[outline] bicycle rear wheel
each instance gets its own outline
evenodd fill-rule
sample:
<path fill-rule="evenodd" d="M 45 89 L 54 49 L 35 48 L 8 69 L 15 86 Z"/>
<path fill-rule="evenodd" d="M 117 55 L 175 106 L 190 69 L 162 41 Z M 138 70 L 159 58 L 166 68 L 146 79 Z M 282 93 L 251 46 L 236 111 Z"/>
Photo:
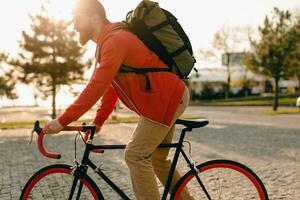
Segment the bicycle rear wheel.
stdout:
<path fill-rule="evenodd" d="M 71 166 L 62 164 L 57 164 L 51 165 L 41 169 L 37 172 L 29 179 L 21 193 L 20 200 L 43 199 L 43 200 L 63 199 L 68 199 L 72 184 L 73 178 Z M 77 199 L 94 200 L 99 200 L 103 197 L 99 189 L 93 180 L 89 176 L 85 175 L 80 175 L 75 192 L 73 196 L 73 199 L 77 198 L 78 191 L 79 185 L 83 186 L 80 193 L 80 198 Z"/>
<path fill-rule="evenodd" d="M 266 190 L 262 182 L 256 174 L 252 170 L 245 166 L 239 163 L 233 161 L 225 160 L 214 160 L 198 165 L 197 168 L 200 172 L 198 174 L 205 188 L 211 199 L 216 200 L 236 200 L 234 199 L 243 200 L 257 200 L 268 200 L 268 195 Z M 183 190 L 187 188 L 190 194 L 195 200 L 200 199 L 209 199 L 200 185 L 196 177 L 194 172 L 191 170 L 187 173 L 179 180 L 174 189 L 171 196 L 171 199 L 178 200 Z"/>

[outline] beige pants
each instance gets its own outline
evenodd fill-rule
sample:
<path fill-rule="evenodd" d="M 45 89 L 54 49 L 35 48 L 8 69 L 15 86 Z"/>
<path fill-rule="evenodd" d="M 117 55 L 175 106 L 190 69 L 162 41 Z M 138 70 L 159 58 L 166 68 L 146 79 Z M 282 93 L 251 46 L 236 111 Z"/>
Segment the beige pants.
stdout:
<path fill-rule="evenodd" d="M 172 141 L 174 130 L 174 126 L 168 127 L 141 117 L 135 130 L 132 135 L 130 140 L 125 150 L 125 160 L 128 166 L 130 173 L 134 192 L 137 200 L 159 200 L 161 199 L 157 185 L 155 174 L 156 174 L 162 184 L 165 185 L 167 180 L 168 175 L 171 164 L 171 161 L 167 157 L 170 150 L 165 148 L 161 149 L 157 149 L 157 146 L 162 143 L 169 143 Z M 185 110 L 189 102 L 189 93 L 186 87 L 182 100 L 177 109 L 172 124 L 174 124 L 176 120 Z M 181 177 L 177 170 L 175 170 L 171 186 L 171 191 L 176 183 Z M 180 198 L 181 199 L 188 200 L 192 199 L 189 195 L 188 191 L 184 191 Z"/>

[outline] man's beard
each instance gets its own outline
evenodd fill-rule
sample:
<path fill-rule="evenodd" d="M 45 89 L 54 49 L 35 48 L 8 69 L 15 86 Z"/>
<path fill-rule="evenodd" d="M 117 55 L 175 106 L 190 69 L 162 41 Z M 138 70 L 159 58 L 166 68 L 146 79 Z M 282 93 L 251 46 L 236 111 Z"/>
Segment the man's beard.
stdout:
<path fill-rule="evenodd" d="M 87 42 L 91 39 L 92 39 L 93 34 L 93 30 L 92 27 L 87 27 L 86 29 L 80 32 L 80 36 L 79 41 L 82 46 L 86 45 Z"/>

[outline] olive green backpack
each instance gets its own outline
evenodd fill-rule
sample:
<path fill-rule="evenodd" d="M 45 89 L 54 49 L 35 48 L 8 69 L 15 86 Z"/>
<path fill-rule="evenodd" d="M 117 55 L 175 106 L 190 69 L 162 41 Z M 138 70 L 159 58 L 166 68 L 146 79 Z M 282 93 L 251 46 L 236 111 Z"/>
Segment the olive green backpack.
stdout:
<path fill-rule="evenodd" d="M 140 40 L 164 62 L 169 68 L 164 69 L 160 68 L 141 68 L 122 65 L 119 72 L 128 73 L 130 72 L 145 75 L 147 82 L 146 88 L 150 90 L 150 84 L 148 78 L 147 73 L 152 72 L 172 72 L 178 75 L 182 79 L 186 79 L 193 68 L 195 61 L 191 44 L 187 36 L 181 26 L 177 21 L 177 18 L 168 11 L 159 7 L 159 3 L 148 0 L 142 0 L 136 8 L 128 13 L 124 22 L 125 26 L 124 28 L 135 34 Z"/>

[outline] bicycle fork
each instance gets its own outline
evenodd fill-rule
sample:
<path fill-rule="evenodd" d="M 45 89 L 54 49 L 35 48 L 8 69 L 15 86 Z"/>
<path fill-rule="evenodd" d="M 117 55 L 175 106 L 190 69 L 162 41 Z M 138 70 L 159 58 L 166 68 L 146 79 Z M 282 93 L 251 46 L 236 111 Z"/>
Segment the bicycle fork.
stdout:
<path fill-rule="evenodd" d="M 79 179 L 79 178 L 82 174 L 86 174 L 88 169 L 87 164 L 88 157 L 90 153 L 91 144 L 87 144 L 82 160 L 82 164 L 81 164 L 77 162 L 76 149 L 76 137 L 75 140 L 75 155 L 73 172 L 72 172 L 74 179 L 73 177 L 73 181 L 68 199 L 68 200 L 72 200 L 74 193 L 78 182 L 79 180 L 79 185 L 77 194 L 76 199 L 77 200 L 79 200 L 82 190 L 83 186 L 83 184 Z"/>
<path fill-rule="evenodd" d="M 75 166 L 74 172 L 73 175 L 73 181 L 70 192 L 68 199 L 68 200 L 72 200 L 74 193 L 78 182 L 79 180 L 79 185 L 77 194 L 76 199 L 77 200 L 79 200 L 83 186 L 83 184 L 79 179 L 81 173 L 86 173 L 87 170 L 86 170 L 84 166 Z"/>

